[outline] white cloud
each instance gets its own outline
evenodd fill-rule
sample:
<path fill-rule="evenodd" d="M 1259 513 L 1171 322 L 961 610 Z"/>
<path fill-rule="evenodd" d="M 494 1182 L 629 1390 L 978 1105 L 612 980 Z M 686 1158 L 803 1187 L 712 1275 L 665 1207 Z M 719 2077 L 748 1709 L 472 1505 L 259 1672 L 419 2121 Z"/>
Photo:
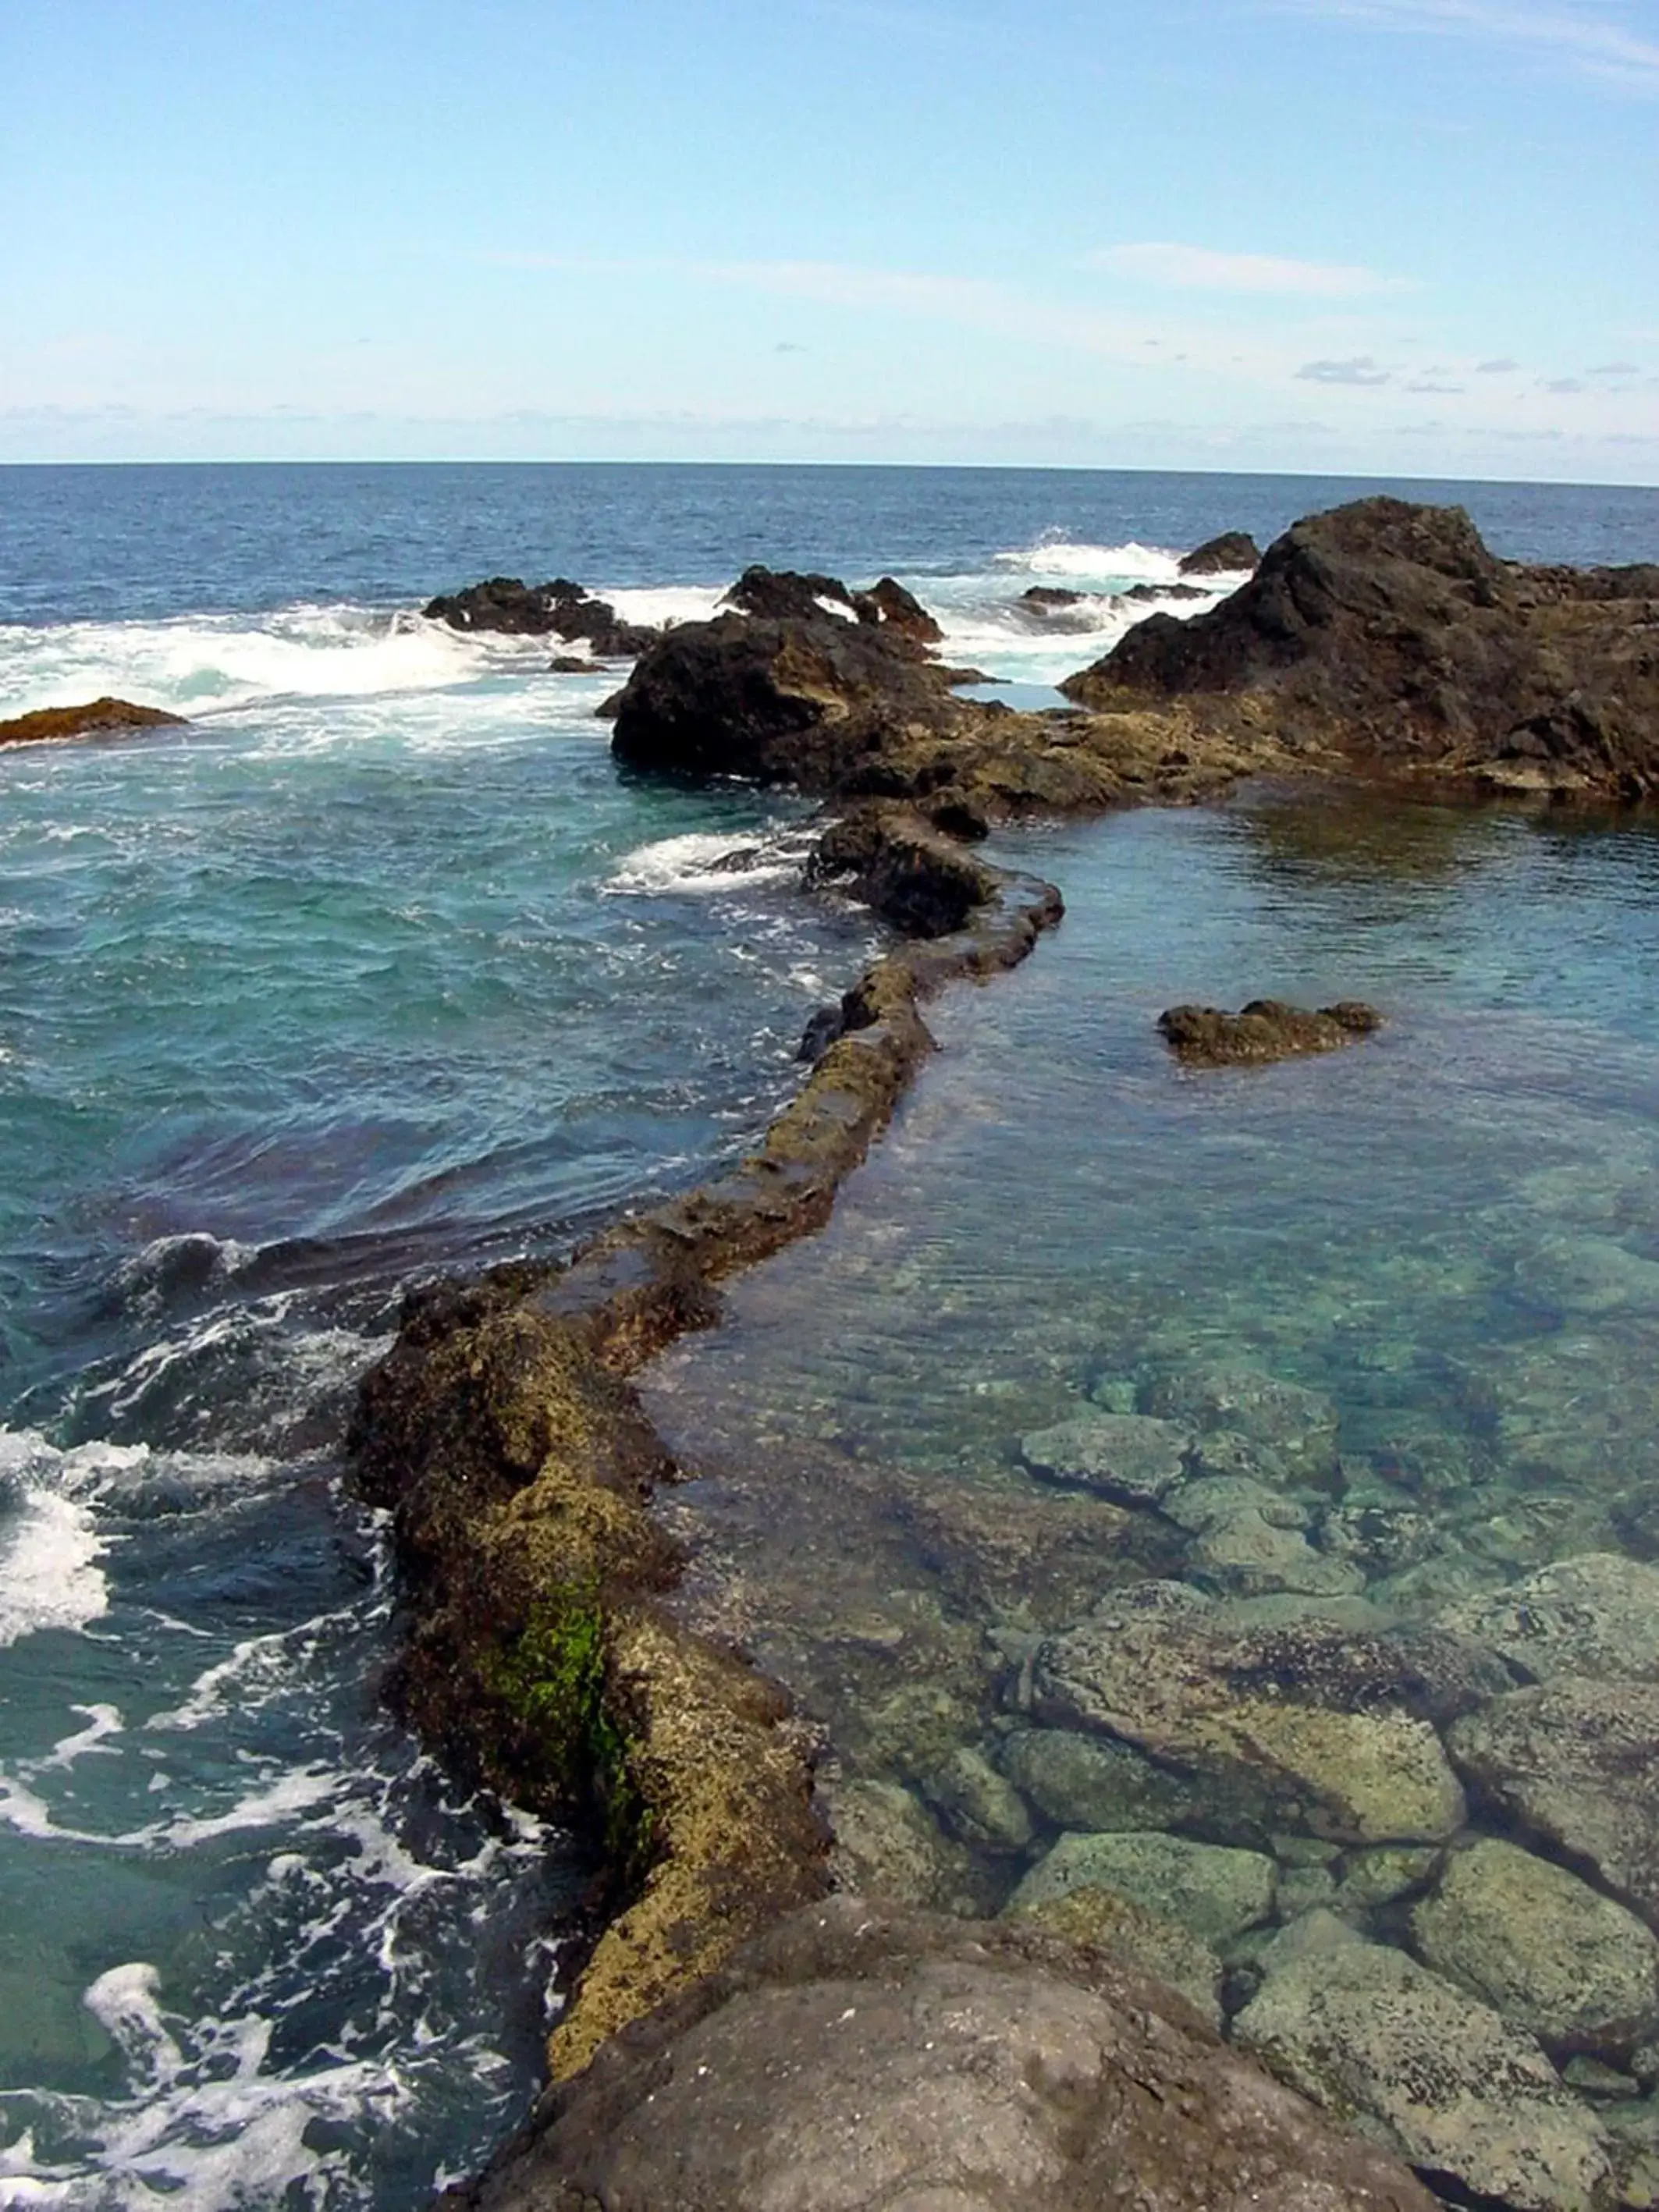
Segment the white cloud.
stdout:
<path fill-rule="evenodd" d="M 1382 367 L 1370 356 L 1339 359 L 1323 359 L 1306 362 L 1296 372 L 1298 379 L 1328 385 L 1361 387 L 1380 386 L 1391 382 L 1391 373 Z"/>
<path fill-rule="evenodd" d="M 1435 34 L 1486 38 L 1540 50 L 1577 64 L 1583 70 L 1643 93 L 1659 94 L 1659 41 L 1634 33 L 1601 15 L 1592 15 L 1570 0 L 1548 9 L 1517 3 L 1517 0 L 1287 0 L 1297 12 Z"/>
<path fill-rule="evenodd" d="M 1169 289 L 1325 299 L 1354 297 L 1411 289 L 1409 282 L 1355 265 L 1323 264 L 1261 253 L 1224 252 L 1172 242 L 1123 243 L 1087 256 L 1087 265 Z"/>

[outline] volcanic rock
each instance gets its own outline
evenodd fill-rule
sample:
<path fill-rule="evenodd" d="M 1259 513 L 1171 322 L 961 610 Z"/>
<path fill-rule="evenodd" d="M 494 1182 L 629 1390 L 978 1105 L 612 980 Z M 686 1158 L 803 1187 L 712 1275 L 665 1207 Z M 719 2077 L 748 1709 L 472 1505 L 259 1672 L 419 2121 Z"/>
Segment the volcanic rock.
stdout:
<path fill-rule="evenodd" d="M 1234 1065 L 1266 1065 L 1291 1056 L 1333 1051 L 1381 1027 L 1382 1015 L 1361 1001 L 1342 1001 L 1314 1012 L 1270 999 L 1249 1001 L 1237 1014 L 1194 1005 L 1182 1005 L 1164 1011 L 1157 1024 L 1177 1057 L 1188 1065 L 1210 1067 Z"/>
<path fill-rule="evenodd" d="M 1182 575 L 1206 575 L 1255 570 L 1261 560 L 1261 552 L 1250 534 L 1236 531 L 1219 534 L 1188 553 L 1178 564 Z"/>
<path fill-rule="evenodd" d="M 182 716 L 106 696 L 86 704 L 37 710 L 13 719 L 0 721 L 0 744 L 61 741 L 91 736 L 116 735 L 132 729 L 185 726 Z"/>
<path fill-rule="evenodd" d="M 531 587 L 517 578 L 495 577 L 431 600 L 422 611 L 424 617 L 469 632 L 523 635 L 552 635 L 567 642 L 586 641 L 599 658 L 635 658 L 662 634 L 653 627 L 624 623 L 609 603 L 592 597 L 584 587 L 562 577 Z"/>
<path fill-rule="evenodd" d="M 1000 2212 L 1015 2204 L 1055 2212 L 1432 2212 L 1429 2197 L 1400 2164 L 1370 2144 L 1346 2136 L 1216 2038 L 1180 1997 L 1092 1953 L 1024 1926 L 964 1923 L 837 1899 L 786 1918 L 713 1978 L 611 2042 L 580 2078 L 553 2091 L 483 2181 L 449 2197 L 479 2212 L 573 2212 L 594 2205 L 660 2212 Z"/>
<path fill-rule="evenodd" d="M 1396 770 L 1427 767 L 1475 777 L 1498 788 L 1602 792 L 1634 799 L 1659 787 L 1659 606 L 1652 567 L 1584 572 L 1528 569 L 1494 557 L 1464 512 L 1376 497 L 1303 520 L 1270 546 L 1254 579 L 1212 610 L 1188 622 L 1155 614 L 1130 632 L 1110 654 L 1061 686 L 1070 697 L 1101 708 L 1126 695 L 1267 695 L 1280 733 L 1311 746 L 1337 744 L 1360 765 Z"/>

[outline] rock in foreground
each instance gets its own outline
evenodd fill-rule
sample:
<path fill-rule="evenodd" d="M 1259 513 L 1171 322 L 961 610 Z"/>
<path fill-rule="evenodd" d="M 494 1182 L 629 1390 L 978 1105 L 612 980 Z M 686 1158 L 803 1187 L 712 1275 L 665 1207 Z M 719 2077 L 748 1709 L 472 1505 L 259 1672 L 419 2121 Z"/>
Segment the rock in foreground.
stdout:
<path fill-rule="evenodd" d="M 1189 1066 L 1267 1065 L 1288 1057 L 1333 1051 L 1379 1029 L 1382 1018 L 1376 1010 L 1360 1001 L 1344 1001 L 1312 1012 L 1273 1000 L 1252 1000 L 1236 1014 L 1212 1007 L 1185 1004 L 1164 1012 L 1158 1026 L 1176 1056 Z"/>
<path fill-rule="evenodd" d="M 1220 2045 L 1178 1997 L 1069 1945 L 1034 1932 L 880 1911 L 841 1897 L 788 1917 L 742 1952 L 728 1969 L 613 2041 L 580 2079 L 550 2095 L 534 2121 L 482 2181 L 449 2200 L 485 2212 L 1005 2212 L 1014 2205 L 1064 2212 L 1426 2212 L 1432 2201 L 1404 2167 L 1370 2145 L 1343 2136 L 1251 2063 Z"/>
<path fill-rule="evenodd" d="M 184 726 L 184 717 L 109 696 L 85 704 L 41 709 L 0 723 L 0 744 L 64 741 L 83 737 L 119 733 L 132 729 Z"/>

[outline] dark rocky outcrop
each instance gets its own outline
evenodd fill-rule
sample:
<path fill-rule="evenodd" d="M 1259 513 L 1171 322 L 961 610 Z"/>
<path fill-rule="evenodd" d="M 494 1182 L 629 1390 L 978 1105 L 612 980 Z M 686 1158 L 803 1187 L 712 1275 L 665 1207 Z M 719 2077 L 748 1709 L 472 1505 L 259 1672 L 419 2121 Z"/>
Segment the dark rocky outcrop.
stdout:
<path fill-rule="evenodd" d="M 1054 611 L 1073 607 L 1081 602 L 1085 595 L 1079 591 L 1060 587 L 1036 586 L 1030 587 L 1019 595 L 1019 604 L 1045 615 Z"/>
<path fill-rule="evenodd" d="M 1426 769 L 1478 779 L 1490 787 L 1644 798 L 1659 787 L 1659 602 L 1651 594 L 1654 570 L 1528 570 L 1494 557 L 1463 511 L 1376 497 L 1299 521 L 1269 549 L 1253 580 L 1212 611 L 1187 622 L 1156 614 L 1131 631 L 1109 655 L 1061 687 L 1071 698 L 1101 709 L 1146 696 L 1257 702 L 1286 744 L 1339 750 L 1360 769 L 1395 774 Z"/>
<path fill-rule="evenodd" d="M 1185 1064 L 1199 1066 L 1269 1064 L 1291 1056 L 1328 1052 L 1376 1031 L 1382 1024 L 1381 1014 L 1362 1001 L 1344 1001 L 1312 1012 L 1273 1000 L 1250 1001 L 1237 1013 L 1190 1004 L 1165 1010 L 1157 1024 L 1173 1051 Z"/>
<path fill-rule="evenodd" d="M 1219 534 L 1188 553 L 1179 562 L 1180 573 L 1184 576 L 1216 574 L 1254 570 L 1262 559 L 1261 550 L 1249 533 L 1236 531 Z"/>
<path fill-rule="evenodd" d="M 0 745 L 70 740 L 87 737 L 115 736 L 134 730 L 170 726 L 184 726 L 184 717 L 108 696 L 82 705 L 41 709 L 0 722 Z"/>
<path fill-rule="evenodd" d="M 431 600 L 422 611 L 425 617 L 462 630 L 514 635 L 556 637 L 565 642 L 586 641 L 598 658 L 635 658 L 662 635 L 657 629 L 622 621 L 610 603 L 592 597 L 583 586 L 562 578 L 532 586 L 517 578 L 496 577 Z"/>
<path fill-rule="evenodd" d="M 844 619 L 832 611 L 838 606 L 860 624 L 885 629 L 893 640 L 902 639 L 915 648 L 925 649 L 939 643 L 944 635 L 939 625 L 908 590 L 892 577 L 885 575 L 866 591 L 850 590 L 840 579 L 818 572 L 775 571 L 759 563 L 748 568 L 724 598 L 726 605 L 741 612 L 773 620 L 814 620 L 829 613 L 830 619 Z"/>
<path fill-rule="evenodd" d="M 1374 2146 L 1343 2135 L 1247 2059 L 1224 2048 L 1182 1999 L 1088 1949 L 1026 1926 L 977 1924 L 836 1898 L 792 1915 L 743 1950 L 723 1971 L 615 2040 L 578 2081 L 556 2090 L 483 2179 L 446 2201 L 485 2212 L 728 2212 L 762 2205 L 791 2212 L 997 2212 L 1039 2204 L 1048 2212 L 1430 2212 L 1432 2200 L 1402 2165 Z"/>

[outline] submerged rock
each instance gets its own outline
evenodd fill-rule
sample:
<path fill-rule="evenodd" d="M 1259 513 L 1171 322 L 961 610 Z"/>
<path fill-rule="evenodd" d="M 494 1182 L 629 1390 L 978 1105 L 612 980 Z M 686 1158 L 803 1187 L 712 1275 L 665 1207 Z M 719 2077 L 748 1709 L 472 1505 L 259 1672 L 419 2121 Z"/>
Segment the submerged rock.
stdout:
<path fill-rule="evenodd" d="M 1145 1416 L 1092 1412 L 1021 1439 L 1021 1455 L 1031 1471 L 1051 1480 L 1077 1484 L 1125 1503 L 1154 1505 L 1182 1479 L 1192 1432 L 1171 1422 Z"/>
<path fill-rule="evenodd" d="M 1154 1382 L 1146 1394 L 1147 1411 L 1162 1418 L 1189 1424 L 1201 1433 L 1194 1450 L 1197 1468 L 1206 1474 L 1239 1474 L 1323 1484 L 1338 1470 L 1338 1415 L 1331 1397 L 1242 1360 L 1188 1364 Z M 1240 1439 L 1255 1449 L 1240 1450 Z"/>
<path fill-rule="evenodd" d="M 1064 1834 L 1022 1880 L 1010 1902 L 1009 1911 L 1019 1914 L 1079 1889 L 1108 1889 L 1188 1930 L 1212 1946 L 1222 1947 L 1272 1915 L 1278 1874 L 1274 1861 L 1262 1853 L 1203 1843 L 1152 1831 Z"/>
<path fill-rule="evenodd" d="M 1610 2212 L 1615 2198 L 1609 2149 L 1594 2116 L 1568 2091 L 1536 2043 L 1496 2013 L 1394 1948 L 1362 1941 L 1332 1920 L 1324 1942 L 1311 1941 L 1305 1922 L 1267 1949 L 1264 1986 L 1232 2025 L 1236 2040 L 1314 2101 L 1343 2119 L 1363 2114 L 1404 2157 L 1431 2179 L 1449 2178 L 1461 2198 L 1507 2205 L 1525 2212 Z"/>
<path fill-rule="evenodd" d="M 900 1905 L 960 1913 L 970 1910 L 976 1887 L 972 1863 L 963 1847 L 946 1838 L 919 1799 L 900 1784 L 857 1778 L 825 1786 L 819 1793 L 835 1834 L 829 1873 L 837 1890 L 885 1899 Z"/>
<path fill-rule="evenodd" d="M 1595 1870 L 1606 1886 L 1631 1903 L 1652 1924 L 1659 1922 L 1659 1684 L 1566 1679 L 1501 1696 L 1456 1722 L 1448 1740 L 1457 1765 L 1514 1819 Z"/>
<path fill-rule="evenodd" d="M 1056 2212 L 1432 2212 L 1426 2192 L 1386 2153 L 1345 2135 L 1212 2035 L 1182 2000 L 1093 1953 L 1017 1925 L 966 1925 L 835 1899 L 782 1921 L 716 1976 L 615 2040 L 579 2080 L 554 2091 L 481 2182 L 450 2197 L 480 2212 L 573 2212 L 595 2204 L 657 2212 L 1002 2212 L 1013 2204 Z"/>
<path fill-rule="evenodd" d="M 1157 1759 L 1193 1770 L 1210 1802 L 1229 1807 L 1237 1830 L 1270 1827 L 1358 1842 L 1437 1841 L 1456 1831 L 1465 1816 L 1464 1799 L 1428 1713 L 1470 1702 L 1478 1692 L 1465 1678 L 1466 1655 L 1448 1639 L 1364 1634 L 1315 1618 L 1243 1625 L 1185 1584 L 1152 1584 L 1109 1596 L 1070 1632 L 1045 1640 L 1032 1671 L 1033 1706 L 1040 1719 L 1056 1725 L 1101 1730 L 1133 1743 Z"/>
<path fill-rule="evenodd" d="M 1411 1923 L 1413 1942 L 1425 1963 L 1492 2004 L 1510 2022 L 1528 2031 L 1553 2051 L 1623 2057 L 1659 2023 L 1659 1942 L 1629 1912 L 1564 1869 L 1506 1842 L 1489 1838 L 1449 1857 L 1434 1893 L 1414 1908 Z"/>
<path fill-rule="evenodd" d="M 1441 1625 L 1495 1649 L 1523 1676 L 1537 1682 L 1568 1676 L 1659 1681 L 1659 1568 L 1611 1552 L 1583 1555 L 1546 1566 L 1510 1589 L 1472 1599 L 1442 1613 Z"/>
<path fill-rule="evenodd" d="M 1212 574 L 1255 570 L 1261 559 L 1261 551 L 1250 534 L 1236 530 L 1215 536 L 1185 556 L 1178 564 L 1182 575 Z"/>
<path fill-rule="evenodd" d="M 1090 1831 L 1163 1830 L 1176 1825 L 1196 1809 L 1197 1796 L 1189 1780 L 1158 1765 L 1126 1743 L 1057 1729 L 1020 1729 L 1005 1740 L 1001 1755 L 1004 1771 L 1043 1815 L 1059 1827 Z"/>
<path fill-rule="evenodd" d="M 1221 1994 L 1224 1970 L 1219 1954 L 1201 1936 L 1114 1889 L 1083 1883 L 1033 1900 L 1017 1894 L 1005 1909 L 1005 1917 L 1098 1952 L 1114 1962 L 1177 1991 L 1212 2030 L 1220 2030 L 1223 2020 Z"/>
<path fill-rule="evenodd" d="M 0 745 L 67 740 L 90 736 L 115 735 L 135 729 L 185 726 L 184 718 L 168 712 L 137 704 L 111 696 L 84 704 L 40 709 L 0 722 Z"/>
<path fill-rule="evenodd" d="M 1188 1065 L 1203 1066 L 1269 1064 L 1288 1057 L 1330 1052 L 1376 1030 L 1382 1024 L 1377 1010 L 1358 1001 L 1341 1001 L 1313 1012 L 1277 1000 L 1256 1000 L 1235 1014 L 1215 1008 L 1185 1004 L 1167 1010 L 1159 1017 L 1158 1026 L 1176 1056 Z"/>

